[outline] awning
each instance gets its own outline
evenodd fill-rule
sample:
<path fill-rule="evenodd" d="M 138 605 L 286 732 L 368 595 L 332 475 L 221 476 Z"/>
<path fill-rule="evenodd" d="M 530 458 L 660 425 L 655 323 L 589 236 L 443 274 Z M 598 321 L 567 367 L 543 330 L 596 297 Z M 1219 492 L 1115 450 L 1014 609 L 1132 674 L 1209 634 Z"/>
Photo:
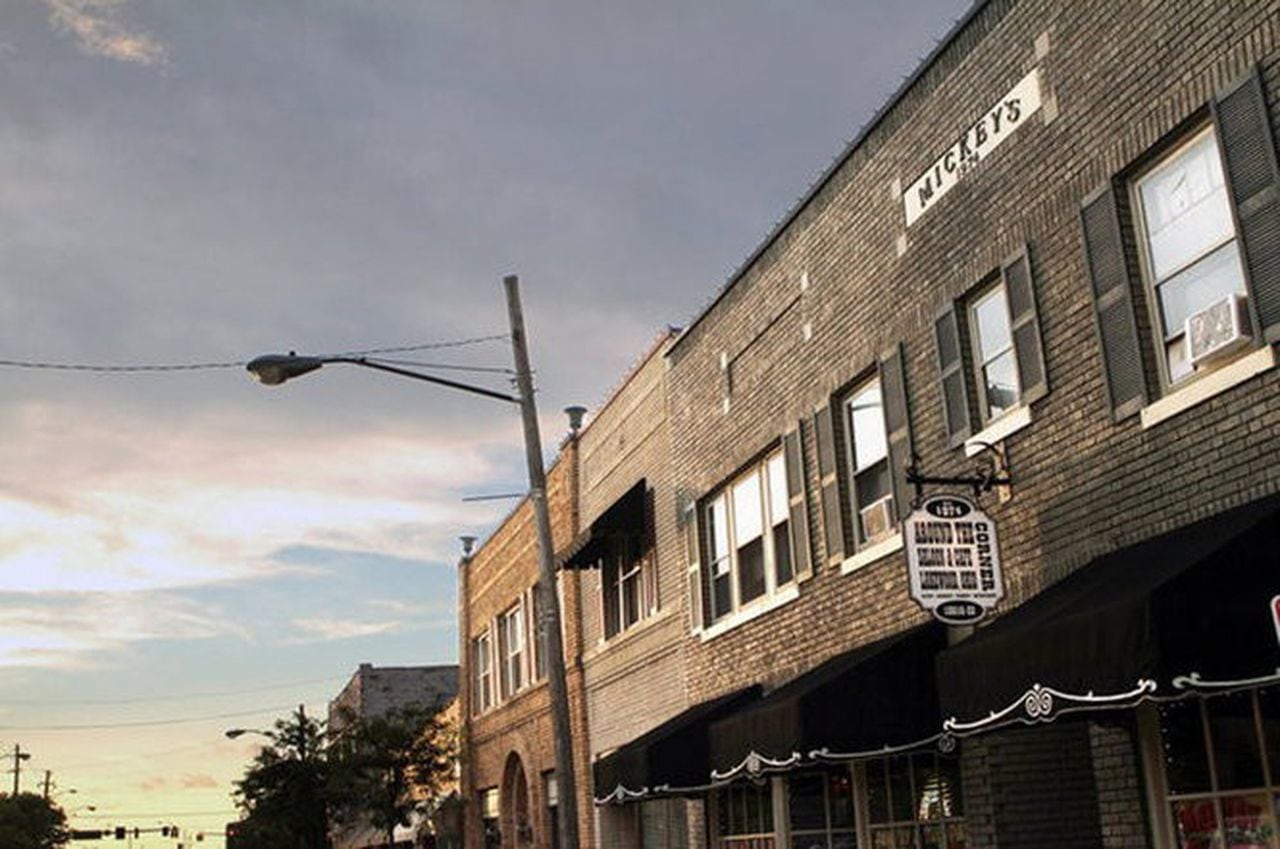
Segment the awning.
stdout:
<path fill-rule="evenodd" d="M 658 795 L 679 795 L 705 789 L 710 771 L 707 731 L 709 723 L 759 698 L 760 685 L 752 686 L 693 706 L 601 759 L 593 765 L 594 796 L 597 804 L 620 803 Z"/>
<path fill-rule="evenodd" d="M 814 761 L 847 760 L 877 756 L 930 744 L 942 738 L 934 674 L 934 656 L 945 647 L 945 630 L 935 622 L 879 640 L 835 657 L 773 691 L 758 703 L 712 724 L 710 731 L 712 779 L 718 781 L 788 769 Z"/>
<path fill-rule="evenodd" d="M 560 568 L 578 569 L 598 567 L 601 558 L 606 552 L 609 539 L 621 535 L 635 536 L 644 534 L 648 526 L 646 519 L 649 498 L 646 478 L 641 478 L 598 517 L 563 550 L 557 556 L 557 562 Z"/>
<path fill-rule="evenodd" d="M 1096 559 L 939 656 L 937 663 L 940 699 L 947 730 L 957 734 L 973 733 L 1013 723 L 1034 724 L 1071 712 L 1129 707 L 1146 700 L 1280 683 L 1280 648 L 1270 606 L 1280 587 L 1280 494 L 1225 512 Z"/>

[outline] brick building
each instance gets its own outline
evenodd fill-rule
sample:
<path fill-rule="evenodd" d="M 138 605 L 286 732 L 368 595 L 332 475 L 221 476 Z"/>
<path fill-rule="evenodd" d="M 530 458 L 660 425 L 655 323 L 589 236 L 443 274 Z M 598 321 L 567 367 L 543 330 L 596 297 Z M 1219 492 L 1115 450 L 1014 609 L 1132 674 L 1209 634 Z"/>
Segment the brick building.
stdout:
<path fill-rule="evenodd" d="M 773 849 L 777 847 L 1280 847 L 1280 510 L 1280 381 L 1275 344 L 1280 338 L 1280 5 L 1259 0 L 1232 3 L 988 0 L 976 4 L 686 330 L 651 353 L 574 447 L 584 464 L 562 541 L 571 670 L 581 682 L 583 765 L 590 758 L 596 846 Z M 967 494 L 997 525 L 1004 587 L 993 613 L 976 625 L 939 624 L 909 594 L 907 523 L 919 498 L 915 477 L 1008 480 L 997 486 L 923 485 L 923 494 Z M 971 570 L 952 559 L 928 573 L 940 588 L 966 589 Z M 511 584 L 496 607 L 462 629 L 473 641 L 522 588 Z M 645 399 L 653 386 L 665 393 L 665 416 Z"/>
<path fill-rule="evenodd" d="M 621 807 L 675 793 L 702 810 L 708 844 L 721 847 L 828 846 L 1276 846 L 1280 771 L 1277 637 L 1268 604 L 1280 590 L 1276 559 L 1279 411 L 1275 343 L 1280 336 L 1280 183 L 1273 135 L 1280 122 L 1280 8 L 1269 2 L 1148 4 L 993 0 L 977 4 L 666 353 L 672 481 L 689 540 L 684 677 L 689 708 L 596 762 L 596 792 Z M 902 526 L 916 495 L 906 476 L 914 456 L 916 472 L 932 477 L 1007 476 L 1013 481 L 978 498 L 998 525 L 1006 591 L 993 616 L 977 628 L 937 626 L 909 596 Z"/>
<path fill-rule="evenodd" d="M 459 565 L 459 628 L 464 686 L 461 691 L 461 794 L 464 801 L 464 842 L 467 847 L 555 846 L 558 790 L 546 666 L 535 627 L 538 620 L 534 590 L 538 575 L 538 549 L 532 502 L 525 498 L 475 552 L 464 556 Z M 571 731 L 576 742 L 586 740 L 586 708 L 583 687 L 579 574 L 567 570 L 558 579 Z M 547 501 L 555 549 L 569 547 L 578 530 L 578 439 L 575 432 L 563 441 L 559 455 L 547 472 Z M 579 833 L 585 844 L 592 842 L 592 806 L 579 804 Z M 573 753 L 578 764 L 578 787 L 590 788 L 589 764 L 583 746 Z"/>

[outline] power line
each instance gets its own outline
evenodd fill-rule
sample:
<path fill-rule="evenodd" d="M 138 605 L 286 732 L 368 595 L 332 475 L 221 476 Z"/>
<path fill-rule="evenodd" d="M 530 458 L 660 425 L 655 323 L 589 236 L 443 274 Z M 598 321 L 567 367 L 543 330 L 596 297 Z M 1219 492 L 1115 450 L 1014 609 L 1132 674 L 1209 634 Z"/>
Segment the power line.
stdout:
<path fill-rule="evenodd" d="M 310 685 L 346 680 L 349 676 L 332 676 L 327 678 L 313 679 L 247 689 L 235 690 L 195 692 L 183 694 L 170 694 L 110 699 L 57 700 L 41 699 L 19 699 L 5 698 L 4 703 L 12 705 L 71 706 L 84 705 L 88 706 L 119 705 L 165 701 L 178 701 L 190 699 L 242 695 L 281 690 Z"/>
<path fill-rule="evenodd" d="M 256 716 L 292 710 L 297 705 L 286 705 L 249 711 L 235 712 L 192 717 L 112 723 L 48 725 L 36 726 L 0 725 L 0 731 L 60 731 L 101 730 L 163 726 Z"/>
<path fill-rule="evenodd" d="M 221 370 L 245 367 L 247 360 L 194 362 L 186 363 L 136 364 L 112 365 L 89 363 L 75 363 L 11 359 L 0 359 L 0 367 L 24 369 L 83 372 L 103 374 L 125 374 Z M 332 356 L 367 356 L 388 353 L 400 353 L 461 347 L 510 338 L 508 334 L 493 334 L 456 340 L 341 352 Z"/>

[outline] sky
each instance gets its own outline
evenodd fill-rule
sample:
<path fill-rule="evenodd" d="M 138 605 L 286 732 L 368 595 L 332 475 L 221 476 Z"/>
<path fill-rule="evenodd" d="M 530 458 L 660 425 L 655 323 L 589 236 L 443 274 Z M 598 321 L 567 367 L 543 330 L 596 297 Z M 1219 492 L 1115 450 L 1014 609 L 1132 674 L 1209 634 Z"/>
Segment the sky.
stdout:
<path fill-rule="evenodd" d="M 23 748 L 22 789 L 35 789 L 50 770 L 53 791 L 79 828 L 174 825 L 214 836 L 235 815 L 230 786 L 255 750 L 254 736 L 225 740 L 227 727 L 263 728 L 301 703 L 318 715 L 362 662 L 390 665 L 456 663 L 455 580 L 460 534 L 488 535 L 513 503 L 462 499 L 524 489 L 519 417 L 502 403 L 340 365 L 272 390 L 251 382 L 241 363 L 262 352 L 319 354 L 444 344 L 394 355 L 453 378 L 508 391 L 504 274 L 519 273 L 548 458 L 566 431 L 563 406 L 600 404 L 662 329 L 693 318 L 968 6 L 968 1 L 675 0 L 381 0 L 3 0 L 0 4 L 0 413 L 0 752 Z M 50 365 L 201 367 L 127 372 L 37 367 Z M 157 835 L 134 846 L 173 847 Z"/>

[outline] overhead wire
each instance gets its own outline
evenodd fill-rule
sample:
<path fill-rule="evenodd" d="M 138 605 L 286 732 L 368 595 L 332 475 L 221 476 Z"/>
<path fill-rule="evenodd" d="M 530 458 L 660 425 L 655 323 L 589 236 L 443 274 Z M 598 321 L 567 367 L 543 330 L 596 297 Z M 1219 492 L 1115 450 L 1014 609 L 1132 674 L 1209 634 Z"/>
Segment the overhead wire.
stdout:
<path fill-rule="evenodd" d="M 188 699 L 243 695 L 287 689 L 318 684 L 326 684 L 346 680 L 351 676 L 331 676 L 324 678 L 320 678 L 245 689 L 214 691 L 199 691 L 187 693 L 153 695 L 113 699 L 86 699 L 64 700 L 36 699 L 14 699 L 6 697 L 3 703 L 10 705 L 70 706 L 85 705 L 119 705 L 165 701 L 179 701 Z"/>
<path fill-rule="evenodd" d="M 218 370 L 245 367 L 247 360 L 201 361 L 185 363 L 134 364 L 113 365 L 90 363 L 60 362 L 18 359 L 0 359 L 0 367 L 36 370 L 68 371 L 109 374 L 148 373 Z M 376 348 L 340 352 L 332 355 L 356 357 L 455 348 L 495 341 L 509 338 L 509 334 L 492 334 L 455 340 Z"/>
<path fill-rule="evenodd" d="M 128 728 L 156 727 L 255 716 L 292 710 L 297 705 L 285 705 L 253 710 L 204 715 L 203 716 L 105 723 L 32 725 L 16 725 L 0 724 L 0 731 L 59 731 L 104 730 Z"/>

